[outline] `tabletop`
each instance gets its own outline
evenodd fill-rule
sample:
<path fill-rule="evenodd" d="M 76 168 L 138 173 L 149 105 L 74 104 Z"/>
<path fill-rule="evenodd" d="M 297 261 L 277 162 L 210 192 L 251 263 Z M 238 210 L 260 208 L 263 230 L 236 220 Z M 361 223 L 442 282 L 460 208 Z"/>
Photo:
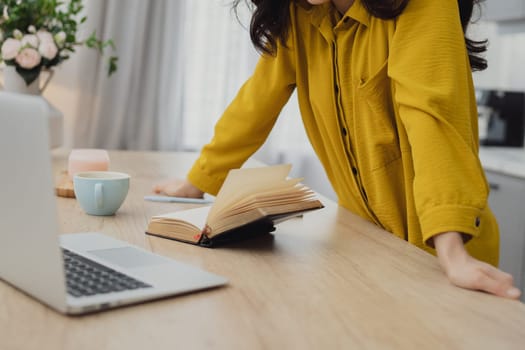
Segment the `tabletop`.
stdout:
<path fill-rule="evenodd" d="M 325 208 L 280 224 L 272 235 L 220 248 L 209 249 L 146 235 L 144 231 L 152 215 L 194 207 L 188 204 L 146 202 L 143 198 L 157 182 L 170 177 L 183 178 L 197 155 L 192 153 L 111 151 L 111 169 L 131 174 L 130 193 L 115 217 L 97 217 L 84 214 L 75 199 L 57 198 L 61 233 L 96 231 L 124 240 L 154 252 L 204 269 L 226 277 L 229 281 L 228 286 L 83 316 L 65 316 L 56 312 L 5 283 L 0 281 L 0 349 L 186 349 L 214 348 L 231 349 L 523 349 L 525 342 L 525 306 L 518 301 L 506 300 L 479 292 L 463 290 L 451 285 L 441 270 L 435 257 L 399 239 L 324 198 Z M 54 150 L 53 155 L 54 169 L 57 174 L 66 168 L 67 150 Z"/>

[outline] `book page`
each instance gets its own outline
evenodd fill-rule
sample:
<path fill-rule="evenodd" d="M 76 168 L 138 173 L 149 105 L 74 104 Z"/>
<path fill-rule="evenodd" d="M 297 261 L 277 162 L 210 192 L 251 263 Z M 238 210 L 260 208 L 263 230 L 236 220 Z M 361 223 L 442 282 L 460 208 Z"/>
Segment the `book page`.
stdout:
<path fill-rule="evenodd" d="M 176 212 L 169 213 L 152 217 L 152 220 L 164 220 L 162 219 L 170 220 L 174 220 L 186 222 L 190 223 L 195 226 L 201 229 L 204 229 L 206 223 L 206 219 L 210 210 L 210 206 L 199 207 L 199 208 L 184 210 Z"/>
<path fill-rule="evenodd" d="M 255 195 L 258 198 L 268 198 L 275 200 L 292 194 L 296 195 L 300 190 L 299 182 L 303 179 L 283 179 L 274 183 L 267 188 L 253 193 L 248 193 L 242 197 L 227 202 L 227 205 L 221 208 L 216 208 L 213 212 L 213 217 L 222 217 L 226 213 L 233 211 L 242 206 L 247 202 L 252 202 Z"/>
<path fill-rule="evenodd" d="M 238 227 L 264 217 L 270 218 L 274 224 L 284 221 L 289 218 L 299 215 L 304 212 L 315 209 L 319 209 L 323 207 L 322 203 L 317 200 L 309 200 L 295 203 L 282 203 L 278 204 L 274 203 L 267 207 L 255 207 L 248 210 L 243 210 L 223 218 L 217 223 L 212 228 L 210 237 L 220 234 L 225 231 Z"/>
<path fill-rule="evenodd" d="M 267 206 L 278 205 L 285 203 L 294 203 L 298 205 L 302 202 L 315 198 L 315 193 L 306 187 L 296 186 L 289 188 L 278 188 L 280 189 L 260 193 L 256 193 L 246 196 L 223 211 L 217 212 L 217 216 L 222 218 L 231 215 L 235 215 L 239 212 Z"/>
<path fill-rule="evenodd" d="M 291 169 L 291 164 L 254 168 L 248 168 L 234 169 L 230 171 L 216 198 L 209 215 L 210 220 L 219 212 L 248 195 L 274 188 L 276 183 L 281 183 L 288 175 Z"/>

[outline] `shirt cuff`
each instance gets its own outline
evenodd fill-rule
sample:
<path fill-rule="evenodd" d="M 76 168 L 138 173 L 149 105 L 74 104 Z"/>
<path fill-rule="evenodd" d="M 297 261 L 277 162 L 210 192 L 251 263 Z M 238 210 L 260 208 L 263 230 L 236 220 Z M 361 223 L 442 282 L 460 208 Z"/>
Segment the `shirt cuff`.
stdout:
<path fill-rule="evenodd" d="M 212 175 L 208 173 L 202 165 L 200 157 L 194 164 L 187 175 L 187 180 L 193 185 L 203 192 L 216 196 L 225 179 L 225 174 L 224 177 Z"/>
<path fill-rule="evenodd" d="M 426 211 L 420 216 L 420 224 L 424 243 L 429 246 L 433 246 L 432 242 L 429 242 L 430 239 L 439 234 L 452 231 L 463 233 L 464 240 L 468 240 L 475 237 L 479 237 L 482 224 L 481 219 L 483 215 L 483 209 L 474 207 L 451 205 L 446 206 L 439 206 Z"/>

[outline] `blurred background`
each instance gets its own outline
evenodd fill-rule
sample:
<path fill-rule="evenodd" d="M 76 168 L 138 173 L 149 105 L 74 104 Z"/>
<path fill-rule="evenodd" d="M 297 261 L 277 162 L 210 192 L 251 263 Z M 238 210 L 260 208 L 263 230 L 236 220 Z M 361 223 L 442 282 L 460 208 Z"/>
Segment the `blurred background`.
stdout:
<path fill-rule="evenodd" d="M 249 10 L 241 5 L 238 19 L 231 9 L 231 1 L 221 0 L 192 1 L 188 0 L 90 0 L 85 2 L 85 12 L 89 18 L 78 37 L 87 37 L 94 29 L 104 38 L 113 38 L 119 58 L 117 74 L 107 79 L 105 61 L 92 50 L 81 49 L 69 60 L 57 68 L 56 73 L 44 96 L 65 115 L 64 147 L 142 150 L 199 150 L 213 135 L 213 126 L 245 80 L 249 77 L 259 57 L 252 47 L 247 29 L 249 22 Z M 525 13 L 525 0 L 506 0 L 502 2 L 491 0 L 484 4 L 483 14 L 475 13 L 479 20 L 470 30 L 473 39 L 489 39 L 488 70 L 474 74 L 476 87 L 484 89 L 525 90 Z M 305 176 L 305 182 L 318 191 L 334 199 L 334 194 L 304 134 L 295 96 L 291 97 L 267 143 L 254 157 L 267 163 L 292 162 L 295 175 Z"/>

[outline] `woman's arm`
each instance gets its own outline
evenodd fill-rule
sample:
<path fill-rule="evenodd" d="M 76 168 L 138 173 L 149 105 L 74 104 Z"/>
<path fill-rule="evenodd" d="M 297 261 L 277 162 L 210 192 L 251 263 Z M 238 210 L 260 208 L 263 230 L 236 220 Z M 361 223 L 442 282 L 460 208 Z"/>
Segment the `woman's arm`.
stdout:
<path fill-rule="evenodd" d="M 468 254 L 464 247 L 463 240 L 460 233 L 456 232 L 444 232 L 433 237 L 433 241 L 437 252 L 440 264 L 444 270 L 449 280 L 456 286 L 467 289 L 484 291 L 499 296 L 514 299 L 518 299 L 521 294 L 520 290 L 514 287 L 513 278 L 510 274 L 504 272 L 486 263 L 475 259 Z"/>
<path fill-rule="evenodd" d="M 295 88 L 295 83 L 294 24 L 294 11 L 295 5 L 291 3 L 291 25 L 288 37 L 284 46 L 279 40 L 276 55 L 263 54 L 260 59 L 251 77 L 246 81 L 215 126 L 214 136 L 210 142 L 203 147 L 198 158 L 189 172 L 185 181 L 174 179 L 154 187 L 155 192 L 173 196 L 194 197 L 202 197 L 204 192 L 216 195 L 230 169 L 238 168 L 263 144 L 274 125 L 281 110 L 288 100 Z"/>
<path fill-rule="evenodd" d="M 215 195 L 218 191 L 230 169 L 238 168 L 263 144 L 274 125 L 282 108 L 288 100 L 295 87 L 295 71 L 292 63 L 293 57 L 290 43 L 287 47 L 279 47 L 277 56 L 263 55 L 260 59 L 254 73 L 242 87 L 215 126 L 214 136 L 210 143 L 204 146 L 199 156 L 187 176 L 187 180 L 173 179 L 154 187 L 154 192 L 174 196 L 200 198 L 205 192 Z"/>
<path fill-rule="evenodd" d="M 471 73 L 460 20 L 457 0 L 434 1 L 430 0 L 409 1 L 403 13 L 396 20 L 396 27 L 391 44 L 389 63 L 389 75 L 392 79 L 395 92 L 394 100 L 399 108 L 399 118 L 410 142 L 414 172 L 414 199 L 424 241 L 436 249 L 440 263 L 449 279 L 454 285 L 464 288 L 482 291 L 511 298 L 518 298 L 521 292 L 513 286 L 512 277 L 494 267 L 474 258 L 466 251 L 463 239 L 478 239 L 487 222 L 482 219 L 487 206 L 488 188 L 478 156 L 477 114 Z"/>

